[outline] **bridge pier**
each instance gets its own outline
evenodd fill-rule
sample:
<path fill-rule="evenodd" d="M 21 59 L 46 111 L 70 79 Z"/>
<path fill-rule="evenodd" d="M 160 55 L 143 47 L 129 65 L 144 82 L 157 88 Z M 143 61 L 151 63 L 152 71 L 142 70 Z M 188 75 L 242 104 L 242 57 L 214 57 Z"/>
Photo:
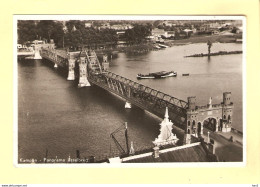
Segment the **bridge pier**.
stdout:
<path fill-rule="evenodd" d="M 130 102 L 126 101 L 125 106 L 125 108 L 131 108 L 132 107 Z"/>
<path fill-rule="evenodd" d="M 216 128 L 215 132 L 218 132 L 219 124 L 219 120 L 217 116 L 216 123 Z"/>
<path fill-rule="evenodd" d="M 42 59 L 41 55 L 40 54 L 40 50 L 38 46 L 36 44 L 35 48 L 34 59 Z"/>
<path fill-rule="evenodd" d="M 87 78 L 87 68 L 86 57 L 86 53 L 84 50 L 83 53 L 82 51 L 80 55 L 79 66 L 79 73 L 80 75 L 79 80 L 78 87 L 82 87 L 91 86 Z"/>
<path fill-rule="evenodd" d="M 202 135 L 203 133 L 203 125 L 202 123 L 201 128 L 200 134 Z"/>
<path fill-rule="evenodd" d="M 103 60 L 102 64 L 104 71 L 107 71 L 109 68 L 109 63 L 107 59 L 108 59 L 107 55 L 103 55 Z"/>
<path fill-rule="evenodd" d="M 184 142 L 182 143 L 187 144 L 191 144 L 191 134 L 185 134 L 184 137 Z"/>
<path fill-rule="evenodd" d="M 54 48 L 53 51 L 53 55 L 55 63 L 54 68 L 58 68 L 58 64 L 56 63 L 57 61 L 57 54 Z"/>
<path fill-rule="evenodd" d="M 75 72 L 74 74 L 75 63 L 76 59 L 71 55 L 69 57 L 68 63 L 69 61 L 68 65 L 68 69 L 69 68 L 67 80 L 75 80 Z"/>

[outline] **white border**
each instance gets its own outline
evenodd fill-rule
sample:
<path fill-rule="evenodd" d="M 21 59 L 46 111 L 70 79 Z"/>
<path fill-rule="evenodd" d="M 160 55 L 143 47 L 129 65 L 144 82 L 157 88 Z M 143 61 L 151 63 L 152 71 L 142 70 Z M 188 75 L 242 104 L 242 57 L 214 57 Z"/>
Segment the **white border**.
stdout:
<path fill-rule="evenodd" d="M 126 167 L 133 168 L 152 168 L 156 167 L 163 168 L 173 168 L 180 167 L 184 168 L 189 167 L 217 167 L 215 168 L 224 167 L 246 167 L 246 140 L 247 136 L 246 125 L 246 38 L 246 16 L 180 16 L 164 15 L 160 16 L 146 15 L 144 16 L 136 15 L 13 15 L 13 99 L 13 141 L 13 162 L 15 167 L 24 168 L 76 168 L 122 168 Z M 242 58 L 243 70 L 242 75 L 243 101 L 242 105 L 243 117 L 243 162 L 220 162 L 216 163 L 206 162 L 188 162 L 182 163 L 178 162 L 166 163 L 127 163 L 111 164 L 107 163 L 89 164 L 90 163 L 82 164 L 52 164 L 54 163 L 46 164 L 19 164 L 18 161 L 18 80 L 17 57 L 17 20 L 242 20 L 243 26 L 243 51 Z"/>
<path fill-rule="evenodd" d="M 13 145 L 14 143 L 13 154 L 14 164 L 17 168 L 18 164 L 18 78 L 17 51 L 17 43 L 18 39 L 17 26 L 17 22 L 18 18 L 14 16 L 13 19 L 13 126 Z"/>

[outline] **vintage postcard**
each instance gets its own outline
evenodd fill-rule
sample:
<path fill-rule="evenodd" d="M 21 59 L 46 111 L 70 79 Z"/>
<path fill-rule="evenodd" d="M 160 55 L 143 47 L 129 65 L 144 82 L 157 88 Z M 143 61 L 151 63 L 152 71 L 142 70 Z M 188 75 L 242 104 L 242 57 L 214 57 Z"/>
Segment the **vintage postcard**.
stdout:
<path fill-rule="evenodd" d="M 21 1 L 10 0 L 3 3 L 0 19 L 2 24 L 0 28 L 1 52 L 1 97 L 0 166 L 0 186 L 29 186 L 33 184 L 53 185 L 80 184 L 164 184 L 246 184 L 252 187 L 257 187 L 259 183 L 259 138 L 258 111 L 260 90 L 257 85 L 259 81 L 259 1 L 229 0 L 207 1 L 203 0 L 167 1 L 106 1 L 102 0 L 90 1 L 35 1 L 31 0 Z"/>
<path fill-rule="evenodd" d="M 37 15 L 14 15 L 14 53 L 16 109 L 17 113 L 15 122 L 14 161 L 18 167 L 59 166 L 75 166 L 98 167 L 105 164 L 109 167 L 121 164 L 125 167 L 142 166 L 162 167 L 183 166 L 244 166 L 246 157 L 245 89 L 246 18 L 242 16 L 117 16 L 107 15 L 99 16 Z"/>

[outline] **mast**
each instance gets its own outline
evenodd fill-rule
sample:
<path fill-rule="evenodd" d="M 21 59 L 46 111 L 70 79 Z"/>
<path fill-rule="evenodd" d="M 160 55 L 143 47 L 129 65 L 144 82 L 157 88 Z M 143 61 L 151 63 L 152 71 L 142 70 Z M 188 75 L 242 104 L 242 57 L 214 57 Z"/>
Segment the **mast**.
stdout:
<path fill-rule="evenodd" d="M 129 154 L 130 151 L 129 146 L 128 135 L 127 126 L 127 122 L 125 122 L 125 124 L 120 127 L 110 134 L 110 136 L 114 142 L 117 148 L 120 152 L 121 154 L 125 154 L 125 153 Z M 123 130 L 124 130 L 125 139 L 126 147 L 126 152 L 124 149 L 117 140 L 115 136 L 116 133 L 122 130 Z"/>
<path fill-rule="evenodd" d="M 126 142 L 127 154 L 129 154 L 129 149 L 128 136 L 127 126 L 127 122 L 125 122 L 125 136 Z"/>

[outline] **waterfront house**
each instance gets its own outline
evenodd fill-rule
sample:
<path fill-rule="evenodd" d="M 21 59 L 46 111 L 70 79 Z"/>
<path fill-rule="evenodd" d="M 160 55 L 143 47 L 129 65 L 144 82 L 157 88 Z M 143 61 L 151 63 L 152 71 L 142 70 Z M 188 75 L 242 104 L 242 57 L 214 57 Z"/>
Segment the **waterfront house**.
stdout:
<path fill-rule="evenodd" d="M 168 34 L 166 33 L 168 32 L 164 31 L 164 29 L 161 29 L 155 28 L 154 30 L 153 28 L 151 32 L 153 36 L 161 37 L 163 34 L 164 36 Z"/>
<path fill-rule="evenodd" d="M 89 28 L 92 27 L 92 23 L 88 22 L 85 23 L 85 28 Z"/>
<path fill-rule="evenodd" d="M 124 24 L 120 25 L 113 25 L 109 28 L 111 29 L 116 30 L 126 30 L 131 29 L 134 27 L 132 25 L 128 24 Z"/>

